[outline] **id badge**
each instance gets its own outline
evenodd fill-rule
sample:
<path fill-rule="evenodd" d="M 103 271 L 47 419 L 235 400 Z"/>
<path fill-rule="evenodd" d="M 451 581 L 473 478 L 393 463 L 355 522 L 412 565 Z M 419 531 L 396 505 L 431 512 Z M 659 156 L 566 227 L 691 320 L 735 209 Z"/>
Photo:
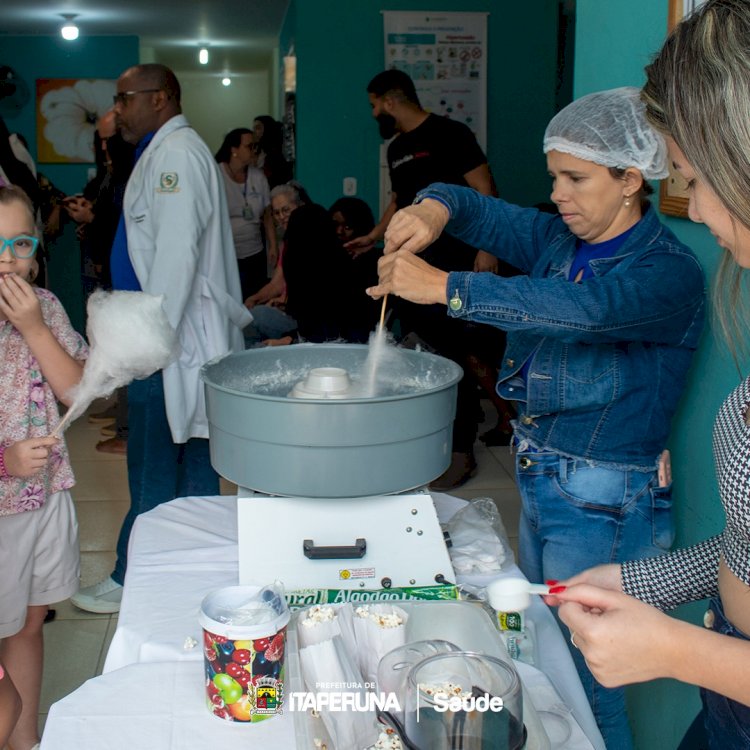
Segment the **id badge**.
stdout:
<path fill-rule="evenodd" d="M 242 211 L 242 215 L 243 219 L 250 221 L 254 218 L 254 215 L 252 207 L 248 205 L 245 205 Z"/>

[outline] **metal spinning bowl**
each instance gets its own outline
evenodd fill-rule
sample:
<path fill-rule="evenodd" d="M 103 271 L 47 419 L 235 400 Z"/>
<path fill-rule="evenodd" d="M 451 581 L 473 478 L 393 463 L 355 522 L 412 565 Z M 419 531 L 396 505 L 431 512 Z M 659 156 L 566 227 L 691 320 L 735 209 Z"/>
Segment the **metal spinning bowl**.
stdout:
<path fill-rule="evenodd" d="M 463 372 L 453 361 L 428 353 L 402 349 L 392 388 L 386 388 L 386 393 L 372 398 L 288 398 L 289 391 L 313 368 L 344 368 L 356 380 L 368 353 L 368 346 L 343 344 L 303 344 L 286 347 L 268 347 L 244 351 L 204 365 L 202 372 L 206 395 L 212 465 L 220 474 L 242 487 L 273 495 L 332 498 L 389 494 L 424 486 L 448 468 L 451 452 L 451 433 L 455 410 L 457 384 Z"/>

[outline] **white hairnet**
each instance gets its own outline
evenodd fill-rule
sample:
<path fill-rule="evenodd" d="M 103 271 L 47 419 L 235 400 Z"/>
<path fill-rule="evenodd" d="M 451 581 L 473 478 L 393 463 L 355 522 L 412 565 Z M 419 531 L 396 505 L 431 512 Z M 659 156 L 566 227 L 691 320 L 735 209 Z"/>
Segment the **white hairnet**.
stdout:
<path fill-rule="evenodd" d="M 581 97 L 564 108 L 551 120 L 546 129 L 543 142 L 543 153 L 553 150 L 569 154 L 575 157 L 608 167 L 624 169 L 631 167 L 637 168 L 645 179 L 660 179 L 668 176 L 666 143 L 661 135 L 650 126 L 645 117 L 645 109 L 639 97 L 639 90 L 634 87 L 622 87 L 594 93 Z"/>

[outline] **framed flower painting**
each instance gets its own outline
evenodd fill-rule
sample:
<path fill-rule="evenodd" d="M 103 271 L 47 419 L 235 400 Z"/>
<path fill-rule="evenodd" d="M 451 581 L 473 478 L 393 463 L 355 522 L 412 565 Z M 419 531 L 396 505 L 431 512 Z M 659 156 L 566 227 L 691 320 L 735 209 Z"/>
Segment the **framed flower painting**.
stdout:
<path fill-rule="evenodd" d="M 42 163 L 94 163 L 94 134 L 97 120 L 112 107 L 113 96 L 116 91 L 116 80 L 67 79 L 36 79 L 37 130 L 37 162 Z"/>

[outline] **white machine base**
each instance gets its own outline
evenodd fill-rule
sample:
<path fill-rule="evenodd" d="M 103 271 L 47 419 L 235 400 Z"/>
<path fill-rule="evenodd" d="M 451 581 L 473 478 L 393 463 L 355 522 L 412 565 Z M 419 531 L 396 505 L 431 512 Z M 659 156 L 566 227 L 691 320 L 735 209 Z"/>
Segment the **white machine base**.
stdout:
<path fill-rule="evenodd" d="M 269 566 L 289 590 L 312 588 L 363 589 L 432 585 L 453 581 L 453 569 L 431 496 L 425 491 L 383 496 L 331 499 L 270 496 L 240 489 L 238 501 L 239 584 L 266 583 L 258 580 L 258 570 L 267 579 Z M 365 551 L 363 556 L 356 558 L 315 559 L 316 554 L 327 554 L 321 547 L 357 547 L 357 540 L 364 540 Z M 311 558 L 304 553 L 306 540 L 314 545 Z"/>

